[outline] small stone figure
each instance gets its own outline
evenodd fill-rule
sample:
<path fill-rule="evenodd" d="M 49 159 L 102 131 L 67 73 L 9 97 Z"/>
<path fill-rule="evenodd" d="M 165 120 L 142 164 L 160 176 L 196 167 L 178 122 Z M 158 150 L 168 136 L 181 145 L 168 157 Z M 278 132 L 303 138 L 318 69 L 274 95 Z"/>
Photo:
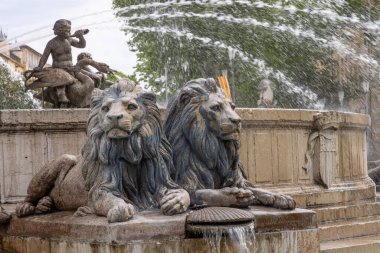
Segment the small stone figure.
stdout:
<path fill-rule="evenodd" d="M 85 65 L 90 65 L 102 72 L 107 73 L 111 71 L 106 64 L 93 61 L 92 59 L 88 59 L 84 62 L 79 61 L 74 67 L 72 60 L 71 46 L 79 48 L 83 48 L 87 45 L 83 35 L 90 31 L 86 29 L 76 31 L 73 35 L 70 35 L 71 27 L 71 22 L 65 19 L 61 19 L 55 22 L 53 30 L 56 36 L 48 42 L 38 65 L 32 72 L 25 72 L 27 81 L 31 78 L 37 79 L 27 86 L 27 89 L 33 89 L 47 87 L 46 91 L 40 95 L 45 101 L 53 103 L 54 108 L 77 107 L 88 107 L 90 102 L 91 93 L 94 88 L 94 81 L 88 76 L 84 74 L 81 70 Z M 52 55 L 52 68 L 43 68 L 47 61 L 50 55 Z M 74 37 L 78 38 L 78 40 L 73 38 Z"/>
<path fill-rule="evenodd" d="M 86 65 L 81 68 L 82 72 L 93 79 L 94 81 L 95 88 L 102 89 L 103 89 L 107 88 L 113 84 L 111 81 L 105 79 L 105 77 L 103 73 L 95 73 L 90 69 L 89 65 Z M 82 53 L 80 53 L 77 57 L 77 62 L 79 62 L 84 59 L 88 59 L 91 60 L 93 59 L 90 53 L 84 52 Z"/>
<path fill-rule="evenodd" d="M 259 83 L 258 88 L 258 89 L 260 93 L 260 98 L 257 103 L 258 107 L 271 108 L 275 107 L 278 101 L 274 100 L 274 93 L 275 87 L 273 82 L 267 79 L 264 79 Z"/>
<path fill-rule="evenodd" d="M 151 93 L 143 92 L 141 88 L 128 80 L 120 80 L 104 92 L 97 89 L 92 99 L 92 107 L 89 115 L 87 133 L 87 139 L 80 156 L 64 155 L 48 163 L 34 176 L 29 185 L 26 199 L 16 209 L 17 216 L 25 216 L 38 213 L 46 213 L 54 209 L 61 210 L 77 210 L 76 215 L 80 216 L 93 212 L 98 215 L 107 217 L 109 222 L 119 222 L 129 220 L 136 211 L 160 207 L 165 216 L 185 212 L 190 203 L 189 194 L 171 179 L 169 172 L 173 170 L 172 155 L 170 146 L 162 130 L 160 112 L 156 103 L 156 96 Z"/>
<path fill-rule="evenodd" d="M 168 106 L 167 117 L 164 128 L 167 137 L 172 146 L 175 171 L 172 172 L 172 179 L 189 192 L 192 206 L 237 206 L 260 205 L 270 206 L 283 209 L 295 209 L 295 202 L 290 196 L 272 193 L 255 187 L 245 178 L 239 156 L 241 119 L 234 110 L 235 106 L 216 85 L 214 79 L 198 79 L 189 82 L 178 92 L 173 97 Z"/>

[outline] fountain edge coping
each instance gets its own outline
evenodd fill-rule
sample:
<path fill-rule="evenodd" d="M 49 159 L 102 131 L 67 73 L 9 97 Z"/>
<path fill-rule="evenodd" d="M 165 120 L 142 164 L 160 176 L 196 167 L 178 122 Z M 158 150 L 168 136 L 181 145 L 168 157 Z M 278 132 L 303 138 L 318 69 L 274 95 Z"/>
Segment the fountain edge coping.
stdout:
<path fill-rule="evenodd" d="M 22 218 L 13 217 L 9 224 L 4 224 L 0 226 L 0 235 L 7 236 L 32 237 L 66 240 L 93 242 L 100 242 L 122 244 L 140 240 L 165 240 L 184 239 L 186 235 L 185 229 L 187 213 L 173 216 L 165 216 L 160 214 L 159 210 L 153 210 L 136 214 L 134 218 L 126 222 L 116 223 L 109 224 L 105 217 L 91 215 L 83 217 L 73 217 L 73 212 L 66 211 L 58 212 L 42 215 L 38 215 Z M 256 233 L 279 231 L 314 229 L 317 227 L 316 215 L 313 211 L 302 209 L 297 209 L 290 211 L 279 210 L 274 208 L 256 207 L 249 208 L 255 217 L 255 229 Z"/>

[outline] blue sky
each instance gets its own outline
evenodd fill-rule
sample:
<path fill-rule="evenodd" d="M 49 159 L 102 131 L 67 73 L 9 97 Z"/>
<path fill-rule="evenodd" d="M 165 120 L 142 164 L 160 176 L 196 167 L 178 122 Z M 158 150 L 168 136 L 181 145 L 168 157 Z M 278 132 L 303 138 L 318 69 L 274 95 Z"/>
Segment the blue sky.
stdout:
<path fill-rule="evenodd" d="M 19 42 L 26 41 L 28 45 L 42 53 L 48 40 L 54 36 L 52 28 L 55 21 L 62 18 L 68 19 L 72 21 L 72 32 L 79 28 L 86 28 L 90 29 L 90 33 L 85 36 L 87 43 L 86 49 L 73 49 L 73 58 L 76 59 L 76 55 L 82 52 L 90 52 L 95 60 L 107 63 L 111 68 L 120 70 L 127 74 L 131 74 L 136 63 L 136 58 L 135 54 L 129 51 L 126 43 L 127 37 L 120 29 L 121 23 L 117 20 L 113 14 L 112 5 L 112 0 L 10 0 L 0 0 L 0 26 L 6 33 L 13 44 L 16 39 Z"/>

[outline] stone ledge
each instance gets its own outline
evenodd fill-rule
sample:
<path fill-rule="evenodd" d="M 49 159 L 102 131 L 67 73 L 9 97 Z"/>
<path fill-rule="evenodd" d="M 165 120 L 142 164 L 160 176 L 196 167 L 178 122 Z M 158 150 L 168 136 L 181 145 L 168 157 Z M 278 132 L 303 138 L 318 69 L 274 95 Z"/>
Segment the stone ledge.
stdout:
<path fill-rule="evenodd" d="M 315 212 L 313 211 L 302 209 L 296 209 L 292 211 L 278 210 L 279 209 L 260 207 L 251 207 L 251 211 L 254 213 L 255 219 L 255 229 L 256 233 L 265 232 L 270 232 L 282 230 L 299 230 L 316 228 L 317 221 Z"/>
<path fill-rule="evenodd" d="M 138 240 L 169 240 L 185 238 L 185 223 L 187 214 L 168 216 L 161 215 L 158 210 L 153 211 L 147 211 L 136 214 L 132 220 L 126 222 L 109 224 L 105 217 L 91 215 L 84 217 L 72 217 L 73 212 L 59 212 L 22 218 L 13 217 L 10 224 L 0 226 L 0 236 L 33 237 L 64 240 L 113 243 L 120 244 Z M 313 229 L 317 227 L 315 212 L 309 210 L 299 209 L 291 211 L 286 211 L 263 207 L 251 207 L 250 210 L 255 214 L 255 229 L 256 233 L 275 231 L 281 231 Z"/>
<path fill-rule="evenodd" d="M 314 121 L 313 116 L 318 113 L 327 112 L 327 111 L 308 110 L 300 109 L 285 109 L 241 108 L 237 108 L 236 111 L 241 117 L 242 119 L 243 128 L 249 126 L 253 126 L 259 129 L 262 128 L 291 127 L 300 128 L 309 128 L 313 127 L 313 123 Z M 340 124 L 342 128 L 355 128 L 359 129 L 364 130 L 370 125 L 370 118 L 368 115 L 353 113 L 337 112 L 341 117 Z"/>
<path fill-rule="evenodd" d="M 34 109 L 32 110 L 0 110 L 0 129 L 7 131 L 7 126 L 11 126 L 20 128 L 32 125 L 36 126 L 40 125 L 43 126 L 51 124 L 63 124 L 82 125 L 85 127 L 89 110 L 90 109 Z M 283 127 L 310 128 L 313 124 L 313 115 L 322 111 L 312 110 L 288 109 L 271 109 L 249 108 L 237 108 L 236 111 L 242 118 L 243 127 L 254 126 L 258 128 L 277 127 Z M 341 116 L 341 123 L 343 128 L 355 128 L 364 129 L 370 125 L 370 120 L 369 116 L 363 114 L 338 112 Z M 165 117 L 165 109 L 160 108 L 162 117 Z"/>
<path fill-rule="evenodd" d="M 332 184 L 332 187 L 327 189 L 320 185 L 306 184 L 302 185 L 279 185 L 277 186 L 261 184 L 256 184 L 256 186 L 273 192 L 285 194 L 292 196 L 296 201 L 297 207 L 304 208 L 339 205 L 354 204 L 360 201 L 375 201 L 376 193 L 375 185 L 369 177 L 365 177 L 357 180 L 347 181 Z"/>
<path fill-rule="evenodd" d="M 9 132 L 37 130 L 63 130 L 86 131 L 86 123 L 89 111 L 89 109 L 41 109 L 37 110 L 0 110 L 0 132 Z"/>

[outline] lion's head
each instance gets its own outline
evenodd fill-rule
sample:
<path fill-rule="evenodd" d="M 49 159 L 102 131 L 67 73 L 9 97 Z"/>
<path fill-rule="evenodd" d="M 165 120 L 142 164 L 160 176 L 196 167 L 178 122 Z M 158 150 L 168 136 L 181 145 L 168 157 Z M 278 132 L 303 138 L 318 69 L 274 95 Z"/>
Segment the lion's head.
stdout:
<path fill-rule="evenodd" d="M 198 79 L 189 82 L 173 97 L 168 106 L 167 118 L 165 124 L 165 132 L 173 149 L 173 156 L 175 169 L 172 173 L 174 180 L 191 193 L 193 190 L 205 188 L 217 188 L 240 185 L 246 183 L 240 167 L 239 150 L 239 136 L 241 125 L 239 116 L 234 110 L 234 104 L 227 98 L 222 90 L 218 87 L 213 79 Z"/>
<path fill-rule="evenodd" d="M 158 201 L 159 192 L 164 189 L 173 189 L 179 187 L 169 178 L 169 170 L 172 170 L 172 160 L 170 146 L 162 132 L 162 128 L 159 109 L 156 104 L 156 96 L 152 93 L 144 92 L 130 80 L 122 80 L 115 84 L 105 91 L 93 95 L 90 114 L 88 121 L 87 140 L 82 152 L 84 162 L 82 171 L 89 193 L 89 198 L 95 198 L 92 193 L 100 188 L 122 198 L 128 202 L 132 202 L 137 208 L 144 209 L 159 206 Z"/>
<path fill-rule="evenodd" d="M 199 111 L 206 125 L 206 127 L 222 140 L 238 140 L 241 126 L 240 122 L 241 120 L 240 118 L 234 110 L 235 106 L 231 101 L 227 100 L 223 93 L 213 92 L 199 104 Z"/>
<path fill-rule="evenodd" d="M 235 106 L 231 100 L 227 99 L 223 91 L 217 87 L 215 81 L 212 79 L 197 79 L 187 83 L 185 87 L 174 97 L 169 106 L 168 114 L 169 116 L 166 123 L 165 130 L 168 135 L 171 130 L 172 122 L 175 114 L 183 120 L 186 113 L 186 120 L 196 121 L 200 124 L 204 124 L 205 130 L 212 132 L 216 137 L 225 140 L 239 140 L 239 135 L 241 127 L 241 120 L 239 115 L 235 111 Z"/>
<path fill-rule="evenodd" d="M 99 126 L 110 139 L 117 139 L 126 138 L 131 135 L 132 132 L 137 130 L 143 123 L 144 117 L 146 114 L 146 108 L 143 103 L 140 95 L 132 91 L 125 91 L 122 93 L 116 93 L 118 92 L 109 93 L 103 98 L 97 115 L 99 123 Z"/>

